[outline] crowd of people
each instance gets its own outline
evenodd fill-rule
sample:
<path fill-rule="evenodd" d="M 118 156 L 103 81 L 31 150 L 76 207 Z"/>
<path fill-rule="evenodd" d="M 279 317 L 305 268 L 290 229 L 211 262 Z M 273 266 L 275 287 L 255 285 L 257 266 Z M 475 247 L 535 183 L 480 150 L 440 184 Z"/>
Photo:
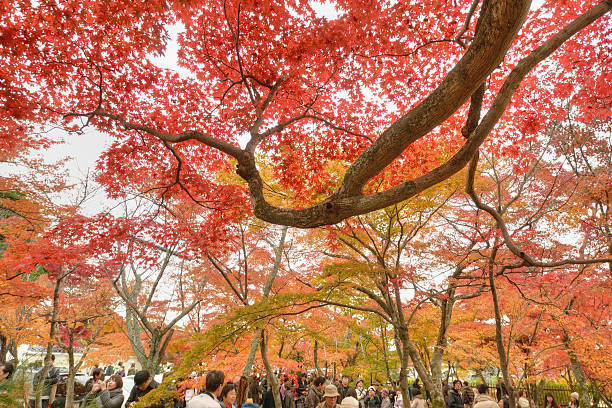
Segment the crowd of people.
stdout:
<path fill-rule="evenodd" d="M 428 408 L 430 404 L 430 396 L 416 379 L 408 391 L 409 402 L 405 405 L 401 390 L 396 386 L 391 389 L 384 387 L 380 388 L 375 381 L 366 389 L 363 380 L 358 379 L 353 386 L 349 376 L 343 375 L 341 379 L 331 380 L 323 376 L 312 376 L 298 375 L 290 379 L 287 375 L 281 375 L 278 390 L 283 408 Z M 206 372 L 204 389 L 184 389 L 178 384 L 183 396 L 171 402 L 174 408 L 235 408 L 238 391 L 238 384 L 234 382 L 227 382 L 224 373 L 218 369 Z M 87 393 L 79 404 L 79 408 L 122 408 L 124 403 L 123 380 L 126 374 L 121 363 L 116 366 L 93 367 L 90 378 L 85 385 Z M 509 408 L 509 395 L 503 382 L 499 382 L 497 388 L 491 388 L 483 382 L 475 387 L 456 379 L 451 386 L 443 381 L 442 387 L 447 408 Z M 277 408 L 271 384 L 264 377 L 260 383 L 258 376 L 252 376 L 247 389 L 246 401 L 241 408 Z M 133 363 L 127 374 L 133 376 L 134 384 L 124 406 L 128 408 L 158 386 L 151 374 L 147 370 L 136 371 Z M 15 370 L 11 363 L 0 363 L 0 393 Z M 527 398 L 525 391 L 521 389 L 515 402 L 516 408 L 536 408 L 537 404 Z M 57 383 L 58 371 L 53 365 L 53 355 L 46 376 L 42 381 L 47 385 Z M 552 393 L 546 393 L 542 408 L 560 408 Z M 569 408 L 579 408 L 579 395 L 574 391 L 570 396 Z M 41 370 L 34 378 L 35 384 L 41 381 Z"/>

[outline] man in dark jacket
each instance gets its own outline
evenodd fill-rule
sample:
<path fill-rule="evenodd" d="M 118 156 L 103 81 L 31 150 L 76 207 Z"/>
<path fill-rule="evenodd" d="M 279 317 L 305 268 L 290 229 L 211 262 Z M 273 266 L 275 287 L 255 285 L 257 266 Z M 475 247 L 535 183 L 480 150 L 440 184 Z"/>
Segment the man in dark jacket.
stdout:
<path fill-rule="evenodd" d="M 146 370 L 143 370 L 136 373 L 134 377 L 134 385 L 128 398 L 126 402 L 126 408 L 129 408 L 131 404 L 136 402 L 145 395 L 153 389 L 157 388 L 158 384 L 154 381 L 150 373 Z"/>
<path fill-rule="evenodd" d="M 325 377 L 321 376 L 315 378 L 311 386 L 308 394 L 304 402 L 305 408 L 316 408 L 323 400 L 323 392 L 325 381 Z"/>
<path fill-rule="evenodd" d="M 339 396 L 338 396 L 337 400 L 337 404 L 340 404 L 345 397 L 349 396 L 349 391 L 351 395 L 355 393 L 353 388 L 349 384 L 349 379 L 348 375 L 342 375 L 341 383 L 339 384 L 337 388 Z"/>
<path fill-rule="evenodd" d="M 455 380 L 453 383 L 453 388 L 449 392 L 448 397 L 447 408 L 464 408 L 464 404 L 463 399 L 461 395 L 462 384 L 460 380 Z"/>
<path fill-rule="evenodd" d="M 42 381 L 44 382 L 43 391 L 43 395 L 49 395 L 51 386 L 58 383 L 60 378 L 60 372 L 59 368 L 55 367 L 54 366 L 55 357 L 52 353 L 50 360 L 50 366 L 46 376 Z M 34 377 L 33 382 L 35 388 L 41 380 L 42 373 L 43 369 L 37 372 Z"/>

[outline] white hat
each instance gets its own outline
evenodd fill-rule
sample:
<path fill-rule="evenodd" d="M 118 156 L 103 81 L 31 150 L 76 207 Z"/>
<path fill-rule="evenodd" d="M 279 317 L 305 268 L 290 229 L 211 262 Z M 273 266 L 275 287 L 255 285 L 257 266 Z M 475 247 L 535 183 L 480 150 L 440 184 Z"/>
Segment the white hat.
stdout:
<path fill-rule="evenodd" d="M 359 401 L 353 397 L 348 396 L 350 397 L 345 397 L 341 402 L 340 407 L 343 408 L 358 408 L 359 406 Z"/>

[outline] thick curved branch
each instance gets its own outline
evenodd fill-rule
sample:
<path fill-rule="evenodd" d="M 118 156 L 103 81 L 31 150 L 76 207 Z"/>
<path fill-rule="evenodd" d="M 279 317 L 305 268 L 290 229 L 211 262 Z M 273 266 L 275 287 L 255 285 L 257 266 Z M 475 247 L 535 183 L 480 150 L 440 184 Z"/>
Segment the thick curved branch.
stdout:
<path fill-rule="evenodd" d="M 269 222 L 305 228 L 336 223 L 348 217 L 381 209 L 407 199 L 448 178 L 461 170 L 470 160 L 501 117 L 519 85 L 530 70 L 560 47 L 565 41 L 609 11 L 612 7 L 612 1 L 606 0 L 601 2 L 577 18 L 518 63 L 508 76 L 487 113 L 458 152 L 445 163 L 426 174 L 385 191 L 365 196 L 358 191 L 351 196 L 346 188 L 342 188 L 335 194 L 321 203 L 307 209 L 293 210 L 274 207 L 267 203 L 262 192 L 263 184 L 252 159 L 252 165 L 243 162 L 239 164 L 238 173 L 248 182 L 254 211 L 257 217 Z M 350 178 L 355 178 L 357 174 L 362 174 L 363 180 L 367 181 L 364 172 L 358 173 L 354 169 L 361 166 L 368 154 L 374 163 L 379 159 L 370 153 L 383 137 L 381 136 L 350 168 L 343 185 L 351 184 Z M 403 144 L 387 139 L 390 148 L 400 149 Z M 477 44 L 476 37 L 470 50 Z M 482 81 L 473 90 L 469 88 L 473 93 Z"/>

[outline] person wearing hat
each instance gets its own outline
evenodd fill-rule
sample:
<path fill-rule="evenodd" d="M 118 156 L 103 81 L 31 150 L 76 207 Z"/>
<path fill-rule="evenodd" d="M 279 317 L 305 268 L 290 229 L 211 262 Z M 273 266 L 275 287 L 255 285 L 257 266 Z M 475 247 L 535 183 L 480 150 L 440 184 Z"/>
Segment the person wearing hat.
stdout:
<path fill-rule="evenodd" d="M 324 389 L 325 391 L 323 395 L 324 401 L 319 404 L 316 408 L 341 408 L 337 403 L 337 399 L 339 395 L 336 385 L 332 384 L 327 384 Z"/>
<path fill-rule="evenodd" d="M 370 386 L 368 389 L 368 394 L 364 400 L 364 404 L 365 408 L 380 408 L 381 404 L 381 400 L 379 396 L 376 394 L 376 390 L 374 386 Z"/>
<path fill-rule="evenodd" d="M 570 397 L 569 408 L 579 408 L 579 394 L 576 392 L 572 392 L 570 395 Z"/>
<path fill-rule="evenodd" d="M 340 408 L 359 408 L 360 404 L 358 400 L 356 398 L 349 396 L 350 397 L 346 397 L 341 401 L 340 406 Z"/>
<path fill-rule="evenodd" d="M 389 391 L 387 388 L 383 388 L 381 391 L 381 403 L 380 407 L 383 408 L 391 408 L 392 405 L 391 402 L 389 395 Z"/>

